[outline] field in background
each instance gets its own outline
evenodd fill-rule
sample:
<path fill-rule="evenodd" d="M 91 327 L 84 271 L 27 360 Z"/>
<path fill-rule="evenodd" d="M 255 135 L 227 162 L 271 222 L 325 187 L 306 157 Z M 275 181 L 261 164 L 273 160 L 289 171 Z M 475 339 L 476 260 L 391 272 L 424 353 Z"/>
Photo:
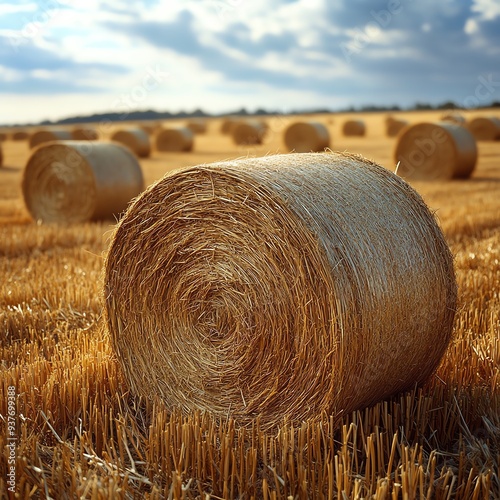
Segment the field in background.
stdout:
<path fill-rule="evenodd" d="M 454 254 L 459 288 L 459 303 L 454 338 L 438 371 L 425 387 L 346 417 L 341 425 L 335 425 L 325 416 L 323 423 L 307 423 L 295 430 L 285 423 L 278 433 L 265 433 L 258 428 L 239 430 L 230 422 L 216 424 L 207 416 L 197 415 L 187 418 L 167 414 L 160 402 L 152 403 L 136 399 L 128 391 L 103 328 L 101 291 L 103 258 L 113 227 L 112 223 L 91 223 L 65 227 L 34 224 L 24 207 L 19 182 L 29 154 L 28 142 L 3 142 L 4 167 L 0 169 L 0 349 L 0 450 L 0 491 L 7 491 L 9 449 L 7 435 L 8 386 L 16 387 L 16 491 L 25 496 L 61 498 L 66 497 L 100 498 L 161 497 L 263 498 L 312 497 L 366 498 L 376 494 L 376 498 L 500 498 L 500 187 L 500 142 L 479 142 L 479 162 L 471 180 L 413 184 L 436 214 Z M 229 136 L 219 135 L 219 120 L 211 120 L 207 135 L 196 135 L 193 153 L 157 153 L 141 162 L 147 185 L 177 167 L 234 158 L 287 152 L 282 141 L 283 130 L 298 117 L 267 117 L 270 128 L 263 146 L 236 147 Z M 347 115 L 334 114 L 316 117 L 327 125 L 332 135 L 332 149 L 359 153 L 394 171 L 393 151 L 396 140 L 385 137 L 384 114 L 366 114 L 367 137 L 344 138 L 340 129 Z M 434 119 L 443 114 L 436 112 L 393 113 L 412 122 Z"/>

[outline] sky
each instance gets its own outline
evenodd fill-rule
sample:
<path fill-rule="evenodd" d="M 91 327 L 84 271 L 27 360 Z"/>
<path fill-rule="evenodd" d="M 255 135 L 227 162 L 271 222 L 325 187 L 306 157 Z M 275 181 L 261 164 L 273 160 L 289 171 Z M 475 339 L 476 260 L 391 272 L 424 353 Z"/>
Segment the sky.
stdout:
<path fill-rule="evenodd" d="M 377 105 L 411 106 L 417 102 L 441 103 L 450 99 L 465 107 L 481 106 L 500 99 L 500 0 L 140 0 L 132 2 L 113 0 L 8 0 L 0 2 L 0 124 L 35 122 L 103 112 L 126 112 L 148 109 L 177 112 L 200 108 L 208 112 L 221 113 L 245 107 L 248 111 L 264 108 L 278 112 L 318 108 L 342 109 L 350 106 Z"/>

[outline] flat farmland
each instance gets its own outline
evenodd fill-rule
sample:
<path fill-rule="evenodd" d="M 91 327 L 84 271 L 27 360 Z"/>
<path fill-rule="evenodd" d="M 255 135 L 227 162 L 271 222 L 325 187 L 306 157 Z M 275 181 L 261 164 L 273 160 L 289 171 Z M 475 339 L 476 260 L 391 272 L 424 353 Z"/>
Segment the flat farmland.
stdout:
<path fill-rule="evenodd" d="M 500 498 L 500 171 L 500 142 L 478 142 L 478 165 L 469 180 L 411 183 L 436 215 L 454 257 L 459 293 L 459 299 L 452 341 L 436 373 L 424 386 L 344 417 L 340 424 L 325 416 L 321 422 L 307 422 L 295 427 L 285 423 L 276 431 L 263 431 L 257 421 L 252 428 L 241 429 L 234 421 L 217 422 L 204 413 L 185 416 L 169 413 L 160 401 L 144 401 L 130 392 L 111 345 L 103 320 L 103 264 L 114 226 L 113 220 L 63 226 L 35 223 L 25 208 L 21 190 L 22 172 L 30 154 L 28 141 L 2 141 L 4 161 L 0 173 L 0 384 L 1 388 L 0 411 L 0 491 L 8 493 L 10 476 L 20 498 L 331 498 Z M 156 152 L 140 162 L 147 186 L 176 168 L 244 157 L 286 153 L 282 135 L 288 125 L 305 117 L 280 115 L 266 117 L 269 129 L 263 144 L 256 146 L 235 146 L 230 136 L 220 134 L 221 119 L 208 119 L 208 133 L 197 135 L 192 153 Z M 331 150 L 361 154 L 394 172 L 396 166 L 393 153 L 397 139 L 385 136 L 385 113 L 335 114 L 306 117 L 324 123 L 331 133 Z M 366 137 L 343 137 L 342 125 L 347 118 L 364 119 L 367 130 Z M 436 120 L 442 112 L 399 112 L 392 115 L 413 123 Z M 108 137 L 112 131 L 93 124 L 101 136 Z M 468 117 L 482 114 L 470 111 Z M 14 476 L 8 475 L 14 463 Z"/>

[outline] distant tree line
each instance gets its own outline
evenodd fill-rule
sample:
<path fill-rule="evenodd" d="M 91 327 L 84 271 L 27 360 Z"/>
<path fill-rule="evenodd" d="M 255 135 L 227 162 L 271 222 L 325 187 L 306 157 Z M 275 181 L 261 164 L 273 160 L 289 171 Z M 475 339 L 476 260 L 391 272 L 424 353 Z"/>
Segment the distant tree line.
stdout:
<path fill-rule="evenodd" d="M 34 125 L 56 125 L 90 123 L 102 122 L 137 121 L 160 120 L 194 118 L 214 117 L 221 116 L 272 116 L 284 114 L 280 111 L 267 110 L 260 108 L 250 113 L 245 107 L 228 113 L 214 114 L 207 113 L 200 109 L 197 109 L 191 112 L 183 112 L 173 113 L 166 111 L 145 110 L 141 111 L 130 111 L 125 115 L 119 112 L 100 113 L 84 116 L 76 116 L 54 121 L 45 120 L 37 124 L 36 123 L 24 124 L 24 126 Z M 422 103 L 418 102 L 411 107 L 403 108 L 397 105 L 382 106 L 370 105 L 363 105 L 359 107 L 350 106 L 346 108 L 334 110 L 327 108 L 319 108 L 296 110 L 286 114 L 296 115 L 305 113 L 310 114 L 318 114 L 348 112 L 354 112 L 354 113 L 407 111 L 422 110 L 459 110 L 463 108 L 452 101 L 447 101 L 440 104 L 434 105 L 427 103 Z M 500 101 L 492 101 L 494 102 L 476 109 L 492 108 L 500 108 Z"/>

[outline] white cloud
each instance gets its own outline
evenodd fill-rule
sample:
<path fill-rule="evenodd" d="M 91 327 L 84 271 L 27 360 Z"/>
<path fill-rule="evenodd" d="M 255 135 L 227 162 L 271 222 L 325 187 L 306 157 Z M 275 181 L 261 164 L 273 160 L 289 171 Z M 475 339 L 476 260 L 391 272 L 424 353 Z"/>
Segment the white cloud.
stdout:
<path fill-rule="evenodd" d="M 491 21 L 495 19 L 500 16 L 500 2 L 497 0 L 473 0 L 473 4 L 471 8 L 472 11 L 478 13 L 481 20 Z"/>
<path fill-rule="evenodd" d="M 14 4 L 12 3 L 4 3 L 0 5 L 0 16 L 11 14 L 14 14 L 28 12 L 33 12 L 37 10 L 37 6 L 36 3 L 19 4 L 19 3 Z"/>
<path fill-rule="evenodd" d="M 477 20 L 473 18 L 469 18 L 466 22 L 464 28 L 464 32 L 469 35 L 473 35 L 479 32 L 479 25 Z"/>
<path fill-rule="evenodd" d="M 23 73 L 17 70 L 0 65 L 0 68 L 1 80 L 5 82 L 16 82 L 21 81 L 23 77 Z"/>

